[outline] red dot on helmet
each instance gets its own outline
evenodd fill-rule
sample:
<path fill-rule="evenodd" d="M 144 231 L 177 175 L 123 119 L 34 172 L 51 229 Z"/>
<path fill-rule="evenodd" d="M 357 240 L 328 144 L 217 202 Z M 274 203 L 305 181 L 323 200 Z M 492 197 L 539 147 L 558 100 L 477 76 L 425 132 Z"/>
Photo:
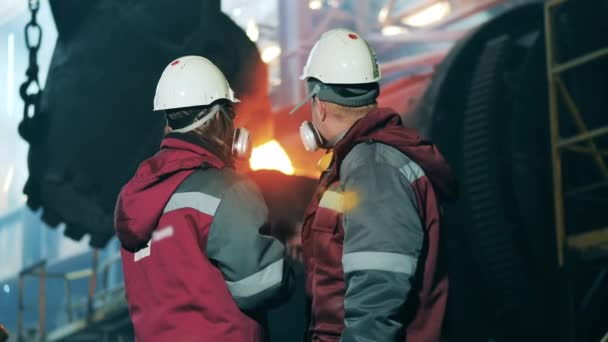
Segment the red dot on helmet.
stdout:
<path fill-rule="evenodd" d="M 171 63 L 172 66 L 176 65 L 181 61 L 178 60 L 176 60 Z"/>
<path fill-rule="evenodd" d="M 348 37 L 354 40 L 358 39 L 358 36 L 355 34 L 351 33 L 347 36 L 350 36 Z"/>

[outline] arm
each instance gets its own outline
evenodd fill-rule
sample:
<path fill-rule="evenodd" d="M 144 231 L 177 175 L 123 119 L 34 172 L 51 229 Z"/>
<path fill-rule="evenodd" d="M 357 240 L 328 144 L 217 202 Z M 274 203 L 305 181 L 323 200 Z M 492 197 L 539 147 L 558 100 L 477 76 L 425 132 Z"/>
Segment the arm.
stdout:
<path fill-rule="evenodd" d="M 248 181 L 240 181 L 231 186 L 225 193 L 220 203 L 213 220 L 207 241 L 207 256 L 216 264 L 223 274 L 229 289 L 238 306 L 243 310 L 258 310 L 265 309 L 287 298 L 291 290 L 293 279 L 291 268 L 288 264 L 283 245 L 273 237 L 263 235 L 258 232 L 267 222 L 268 212 L 264 201 L 255 185 Z"/>
<path fill-rule="evenodd" d="M 417 210 L 414 194 L 410 185 L 402 173 L 393 166 L 371 161 L 349 168 L 346 164 L 342 174 L 345 193 L 356 193 L 357 205 L 343 214 L 345 235 L 343 256 L 342 260 L 345 275 L 346 291 L 344 303 L 345 313 L 345 326 L 341 342 L 362 341 L 393 341 L 402 340 L 405 332 L 403 317 L 403 310 L 412 287 L 412 283 L 423 242 L 423 230 Z"/>

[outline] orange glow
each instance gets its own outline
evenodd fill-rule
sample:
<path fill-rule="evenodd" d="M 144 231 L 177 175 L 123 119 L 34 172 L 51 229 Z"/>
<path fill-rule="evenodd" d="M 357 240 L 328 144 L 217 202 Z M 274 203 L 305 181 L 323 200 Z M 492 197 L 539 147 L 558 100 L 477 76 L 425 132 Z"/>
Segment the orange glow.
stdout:
<path fill-rule="evenodd" d="M 263 169 L 270 170 L 276 170 L 288 175 L 294 175 L 294 168 L 286 152 L 276 140 L 272 140 L 257 147 L 253 148 L 249 163 L 252 170 L 259 170 Z"/>

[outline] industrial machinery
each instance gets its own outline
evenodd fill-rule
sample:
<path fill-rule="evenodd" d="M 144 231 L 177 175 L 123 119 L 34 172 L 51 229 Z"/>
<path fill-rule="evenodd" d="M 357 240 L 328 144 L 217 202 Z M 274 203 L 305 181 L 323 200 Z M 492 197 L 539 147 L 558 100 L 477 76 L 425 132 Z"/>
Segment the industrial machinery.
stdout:
<path fill-rule="evenodd" d="M 242 124 L 249 126 L 261 140 L 270 130 L 270 104 L 267 92 L 266 66 L 261 60 L 255 44 L 220 9 L 219 1 L 181 1 L 177 4 L 154 1 L 124 3 L 104 0 L 83 1 L 50 1 L 58 33 L 58 38 L 43 93 L 36 97 L 30 96 L 19 131 L 30 144 L 28 162 L 30 173 L 24 192 L 28 197 L 28 206 L 33 209 L 43 208 L 43 220 L 53 228 L 62 222 L 66 223 L 65 235 L 77 240 L 87 233 L 91 235 L 91 246 L 102 248 L 113 235 L 113 210 L 118 191 L 134 172 L 138 164 L 157 151 L 165 122 L 162 114 L 151 111 L 155 86 L 165 65 L 173 59 L 188 54 L 204 55 L 222 69 L 244 104 L 236 108 Z M 37 67 L 34 57 L 28 75 L 34 76 Z M 33 39 L 28 42 L 34 55 L 37 48 Z M 24 92 L 29 84 L 22 86 Z"/>
<path fill-rule="evenodd" d="M 607 141 L 608 43 L 608 1 L 553 1 L 481 1 L 468 6 L 424 30 L 392 25 L 406 15 L 390 15 L 396 1 L 388 1 L 381 21 L 383 30 L 412 29 L 411 37 L 394 38 L 369 35 L 381 58 L 396 54 L 403 46 L 421 41 L 458 42 L 453 46 L 419 51 L 416 56 L 380 63 L 385 76 L 380 104 L 396 107 L 406 122 L 434 140 L 445 154 L 460 182 L 460 198 L 445 206 L 444 228 L 449 256 L 450 288 L 446 334 L 449 341 L 596 341 L 606 333 L 608 297 L 607 234 L 608 215 Z M 244 123 L 252 128 L 262 142 L 274 138 L 283 145 L 295 167 L 296 177 L 264 171 L 254 175 L 268 200 L 276 233 L 287 237 L 299 219 L 314 183 L 308 176 L 314 175 L 315 155 L 305 155 L 297 140 L 297 127 L 309 113 L 309 107 L 303 106 L 293 117 L 286 114 L 303 89 L 292 82 L 302 57 L 286 36 L 282 42 L 295 50 L 280 57 L 285 86 L 279 91 L 281 106 L 271 115 L 265 64 L 244 32 L 220 11 L 218 1 L 181 1 L 168 11 L 160 1 L 137 2 L 50 0 L 60 35 L 43 95 L 29 97 L 34 116 L 25 115 L 20 131 L 30 144 L 30 177 L 25 189 L 31 209 L 43 207 L 43 220 L 52 226 L 65 221 L 67 235 L 76 239 L 90 233 L 92 247 L 103 247 L 113 234 L 112 217 L 116 195 L 141 160 L 154 153 L 161 138 L 163 119 L 150 111 L 156 78 L 168 60 L 188 52 L 206 55 L 223 69 L 240 98 L 252 106 L 237 109 Z M 316 18 L 319 27 L 335 22 L 365 31 L 365 22 L 346 15 L 337 9 L 328 11 L 330 19 Z M 93 290 L 85 319 L 94 328 L 104 326 L 100 303 Z M 457 22 L 491 10 L 492 18 L 478 27 L 454 30 Z M 272 192 L 270 188 L 276 181 L 290 185 L 295 191 Z M 286 26 L 287 34 L 305 35 L 295 21 Z M 295 14 L 300 7 L 281 4 L 281 14 Z M 94 285 L 98 269 L 95 261 L 88 275 Z M 21 274 L 44 274 L 43 265 Z M 358 7 L 350 8 L 351 13 L 366 13 Z"/>

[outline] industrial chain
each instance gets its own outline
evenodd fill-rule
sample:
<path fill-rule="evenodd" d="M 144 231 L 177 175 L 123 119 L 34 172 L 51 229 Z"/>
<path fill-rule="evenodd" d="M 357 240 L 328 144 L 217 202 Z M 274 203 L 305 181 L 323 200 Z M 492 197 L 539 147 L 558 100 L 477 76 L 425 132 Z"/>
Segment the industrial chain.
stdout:
<path fill-rule="evenodd" d="M 31 19 L 25 26 L 24 33 L 26 46 L 29 52 L 29 65 L 26 72 L 27 79 L 20 87 L 20 95 L 24 102 L 24 109 L 23 118 L 19 126 L 19 133 L 26 141 L 31 141 L 32 127 L 32 119 L 38 113 L 40 100 L 42 93 L 38 78 L 39 68 L 37 59 L 37 55 L 42 41 L 42 29 L 37 22 L 36 18 L 39 8 L 39 0 L 28 0 L 28 5 L 31 15 Z M 28 94 L 28 90 L 32 84 L 36 84 L 36 90 Z M 30 112 L 33 115 L 30 117 Z"/>

